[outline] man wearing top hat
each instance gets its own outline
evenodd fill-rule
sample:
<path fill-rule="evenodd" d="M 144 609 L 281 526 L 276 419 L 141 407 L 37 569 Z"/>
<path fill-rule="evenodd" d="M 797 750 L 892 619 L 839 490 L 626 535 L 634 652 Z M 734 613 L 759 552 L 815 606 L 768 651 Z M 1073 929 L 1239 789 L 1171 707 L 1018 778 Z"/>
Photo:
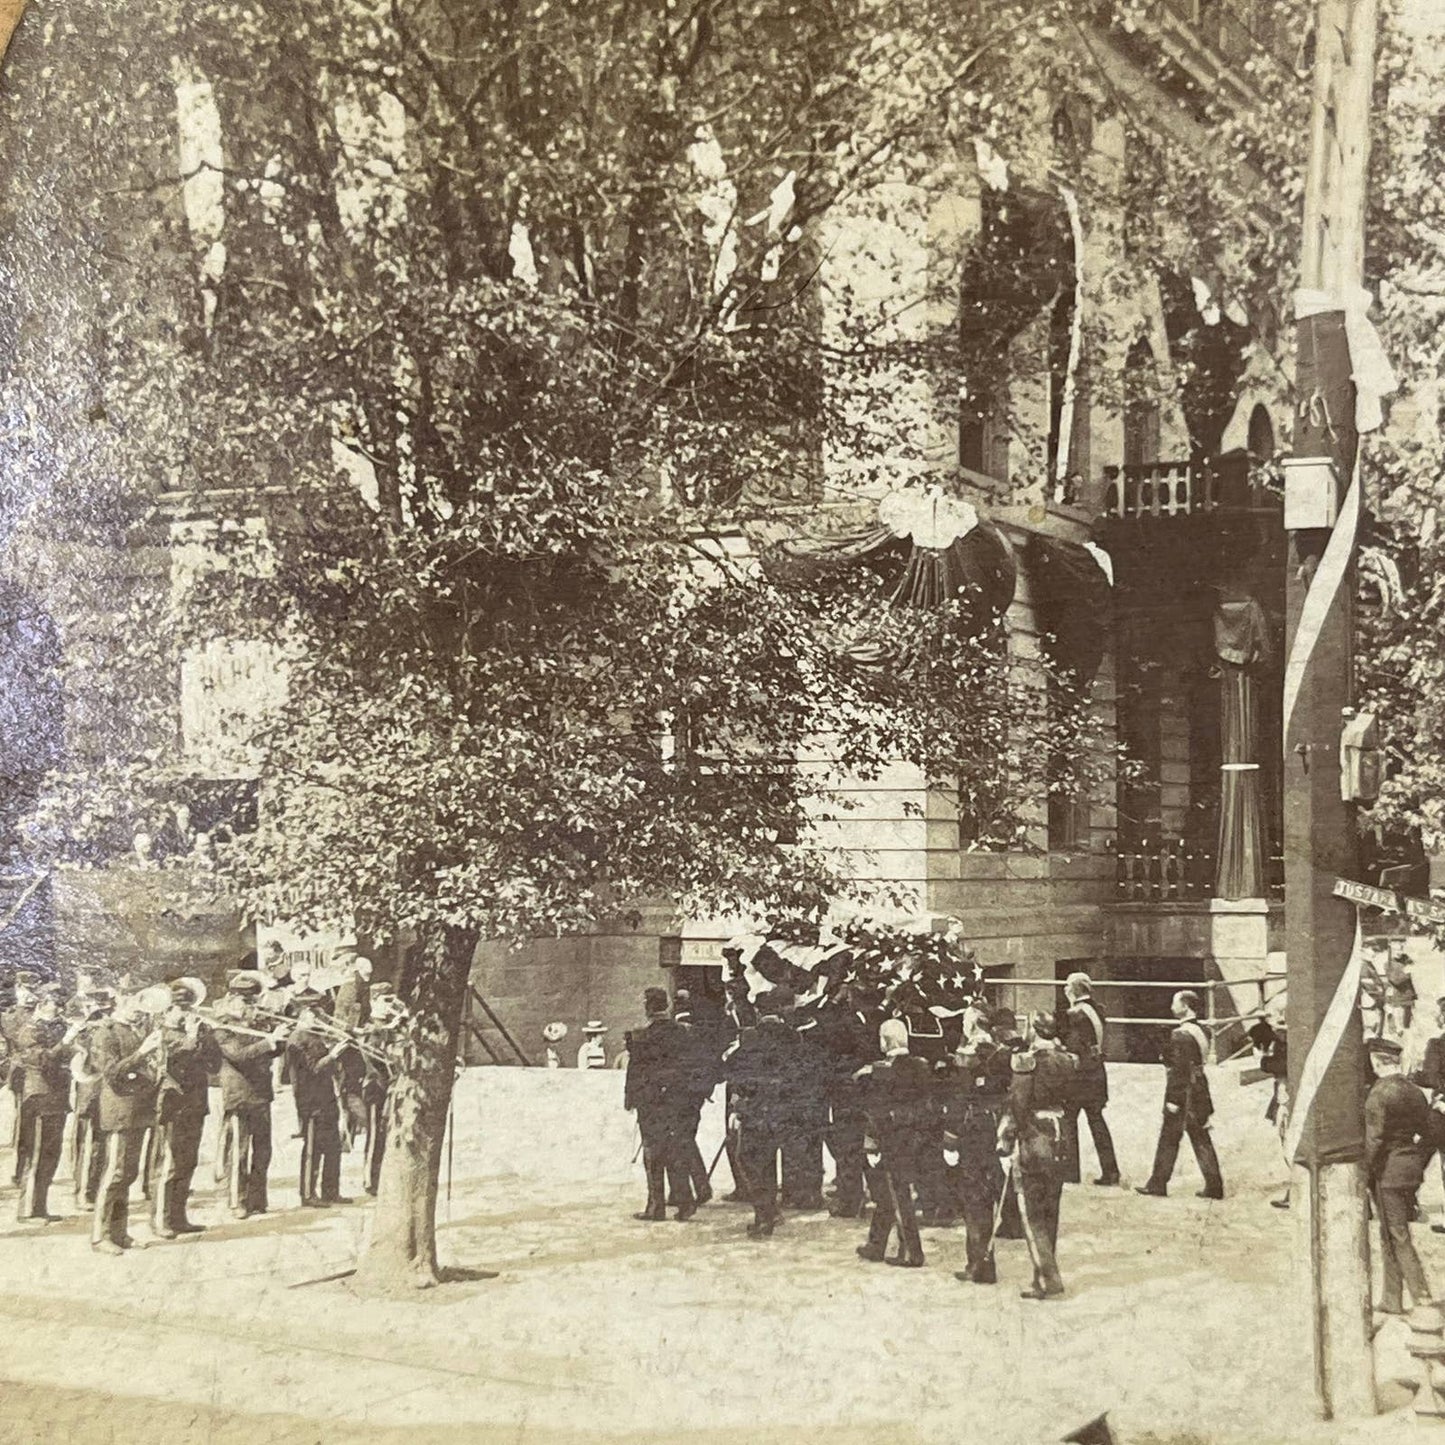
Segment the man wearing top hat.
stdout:
<path fill-rule="evenodd" d="M 47 1221 L 57 1217 L 48 1212 L 48 1191 L 62 1152 L 66 1116 L 69 1111 L 70 1082 L 69 1063 L 73 1040 L 79 1032 L 78 1023 L 68 1028 L 60 1016 L 60 987 L 54 983 L 38 987 L 32 1017 L 19 1029 L 15 1044 L 22 1081 L 17 1167 L 21 1178 L 17 1218 Z"/>
<path fill-rule="evenodd" d="M 150 1027 L 141 996 L 134 991 L 119 995 L 113 1014 L 96 1026 L 89 1053 L 94 1069 L 102 1076 L 98 1116 L 106 1147 L 105 1164 L 98 1184 L 91 1242 L 97 1252 L 115 1255 L 137 1244 L 129 1235 L 129 1193 L 139 1173 L 146 1131 L 155 1122 L 161 1040 L 159 1031 Z"/>
<path fill-rule="evenodd" d="M 220 1071 L 223 1059 L 213 1031 L 196 1013 L 206 994 L 204 984 L 197 978 L 183 978 L 170 983 L 171 1004 L 160 1020 L 162 1068 L 156 1114 L 157 1141 L 156 1184 L 152 1196 L 152 1232 L 162 1238 L 201 1232 L 202 1227 L 188 1220 L 187 1205 L 208 1108 L 210 1077 Z"/>
<path fill-rule="evenodd" d="M 605 1069 L 607 1065 L 607 1057 L 603 1037 L 607 1031 L 606 1025 L 597 1020 L 589 1020 L 584 1027 L 584 1040 L 578 1050 L 576 1065 L 578 1069 Z"/>
<path fill-rule="evenodd" d="M 273 1060 L 283 1051 L 290 1026 L 284 1024 L 267 1031 L 255 1005 L 264 981 L 256 971 L 243 970 L 230 977 L 227 1022 L 217 1027 L 215 1037 L 223 1061 L 219 1073 L 229 1172 L 228 1198 L 231 1211 L 238 1219 L 267 1211 L 267 1176 L 272 1150 Z"/>
<path fill-rule="evenodd" d="M 1379 1036 L 1365 1043 L 1376 1079 L 1367 1096 L 1365 1106 L 1365 1171 L 1379 1220 L 1383 1274 L 1380 1311 L 1391 1314 L 1403 1313 L 1403 1292 L 1407 1290 L 1416 1307 L 1431 1300 L 1431 1292 L 1409 1230 L 1416 1211 L 1418 1192 L 1432 1148 L 1430 1138 L 1432 1126 L 1430 1105 L 1422 1089 L 1403 1075 L 1399 1041 Z"/>

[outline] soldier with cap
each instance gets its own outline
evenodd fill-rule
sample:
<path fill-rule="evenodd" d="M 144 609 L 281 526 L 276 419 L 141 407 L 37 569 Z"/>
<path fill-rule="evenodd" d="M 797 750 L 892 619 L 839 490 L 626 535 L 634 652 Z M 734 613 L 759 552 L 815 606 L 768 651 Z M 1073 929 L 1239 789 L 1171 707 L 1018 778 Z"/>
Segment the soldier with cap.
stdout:
<path fill-rule="evenodd" d="M 113 1014 L 96 1028 L 89 1052 L 93 1067 L 101 1076 L 99 1121 L 106 1145 L 105 1164 L 98 1186 L 91 1240 L 94 1251 L 115 1255 L 138 1244 L 129 1235 L 129 1194 L 140 1170 L 146 1131 L 154 1124 L 160 1070 L 158 1056 L 162 1043 L 159 1031 L 150 1027 L 141 994 L 132 990 L 119 995 Z"/>
<path fill-rule="evenodd" d="M 1163 1118 L 1153 1166 L 1148 1181 L 1135 1192 L 1164 1198 L 1176 1162 L 1180 1142 L 1187 1133 L 1205 1183 L 1198 1197 L 1215 1200 L 1224 1198 L 1222 1175 L 1209 1128 L 1214 1106 L 1204 1064 L 1208 1055 L 1208 1040 L 1198 1020 L 1201 1001 L 1194 992 L 1186 990 L 1174 994 L 1170 1012 L 1180 1023 L 1171 1033 L 1165 1047 L 1166 1081 Z"/>
<path fill-rule="evenodd" d="M 1011 1057 L 1011 1077 L 1006 1111 L 999 1124 L 998 1149 L 1001 1157 L 1012 1157 L 1021 1201 L 1024 1230 L 1034 1269 L 1032 1285 L 1020 1292 L 1023 1298 L 1045 1300 L 1063 1295 L 1064 1287 L 1057 1263 L 1057 1239 L 1063 1180 L 1061 1160 L 1063 1122 L 1076 1088 L 1077 1061 L 1059 1042 L 1057 1020 L 1045 1011 L 1034 1018 L 1031 1046 Z"/>
<path fill-rule="evenodd" d="M 341 1142 L 337 1084 L 343 1056 L 350 1047 L 350 1040 L 319 1028 L 325 1006 L 325 998 L 318 990 L 306 989 L 295 995 L 299 1023 L 286 1044 L 288 1066 L 303 1135 L 300 1174 L 301 1205 L 314 1208 L 345 1202 L 339 1191 Z"/>
<path fill-rule="evenodd" d="M 866 1241 L 856 1251 L 862 1259 L 910 1268 L 922 1267 L 925 1262 L 919 1231 L 914 1193 L 921 1167 L 921 1155 L 934 1134 L 938 1120 L 933 1107 L 933 1074 L 928 1061 L 909 1053 L 909 1027 L 903 1019 L 891 1018 L 882 1022 L 878 1036 L 883 1058 L 860 1069 L 867 1133 L 864 1144 L 868 1186 L 875 1203 Z M 888 1241 L 896 1229 L 900 1251 L 891 1257 L 886 1254 Z"/>
<path fill-rule="evenodd" d="M 61 1156 L 70 1095 L 69 1063 L 72 1044 L 79 1031 L 79 1023 L 68 1027 L 60 1015 L 60 986 L 48 984 L 38 987 L 32 1017 L 20 1027 L 14 1044 L 22 1081 L 19 1122 L 17 1167 L 20 1178 L 20 1196 L 16 1214 L 19 1220 L 35 1219 L 47 1222 L 55 1217 L 48 1210 L 48 1191 Z"/>
<path fill-rule="evenodd" d="M 213 1030 L 196 1012 L 206 997 L 205 985 L 197 978 L 182 978 L 170 983 L 171 1004 L 159 1020 L 161 1043 L 159 1054 L 161 1069 L 156 1118 L 156 1183 L 152 1193 L 152 1232 L 162 1239 L 201 1232 L 203 1227 L 188 1219 L 188 1200 L 209 1105 L 209 1080 L 222 1069 L 222 1055 Z"/>
<path fill-rule="evenodd" d="M 652 986 L 643 992 L 647 1026 L 629 1034 L 624 1108 L 636 1112 L 641 1135 L 648 1202 L 635 1218 L 645 1221 L 665 1221 L 668 1195 L 677 1201 L 677 1221 L 692 1219 L 697 1209 L 687 1163 L 686 1144 L 695 1063 L 692 1043 L 685 1031 L 669 1016 L 670 1004 L 666 990 Z"/>
<path fill-rule="evenodd" d="M 575 1066 L 580 1069 L 607 1069 L 607 1056 L 603 1038 L 608 1028 L 598 1020 L 589 1020 L 583 1028 L 584 1040 L 578 1050 Z"/>
<path fill-rule="evenodd" d="M 1402 1074 L 1401 1045 L 1389 1037 L 1377 1037 L 1365 1043 L 1376 1077 L 1365 1103 L 1365 1172 L 1379 1222 L 1383 1271 L 1381 1313 L 1403 1314 L 1403 1291 L 1407 1289 L 1415 1307 L 1431 1301 L 1431 1292 L 1409 1230 L 1417 1208 L 1417 1195 L 1431 1151 L 1431 1110 L 1424 1092 Z"/>
<path fill-rule="evenodd" d="M 1076 1091 L 1065 1116 L 1063 1139 L 1063 1162 L 1065 1182 L 1079 1183 L 1081 1179 L 1079 1140 L 1079 1115 L 1087 1120 L 1101 1171 L 1094 1184 L 1107 1187 L 1120 1184 L 1120 1174 L 1111 1133 L 1103 1112 L 1108 1102 L 1107 1071 L 1103 1052 L 1104 1022 L 1092 996 L 1092 981 L 1086 972 L 1073 972 L 1065 980 L 1065 996 L 1069 1005 L 1063 1020 L 1064 1046 L 1079 1061 Z"/>
<path fill-rule="evenodd" d="M 227 1007 L 227 1022 L 217 1026 L 216 1041 L 223 1059 L 219 1073 L 229 1171 L 228 1200 L 231 1211 L 238 1219 L 267 1211 L 267 1176 L 272 1150 L 273 1061 L 284 1049 L 291 1025 L 283 1024 L 265 1032 L 255 1003 L 263 988 L 262 976 L 253 971 L 241 971 L 231 976 L 228 993 L 235 1002 Z"/>

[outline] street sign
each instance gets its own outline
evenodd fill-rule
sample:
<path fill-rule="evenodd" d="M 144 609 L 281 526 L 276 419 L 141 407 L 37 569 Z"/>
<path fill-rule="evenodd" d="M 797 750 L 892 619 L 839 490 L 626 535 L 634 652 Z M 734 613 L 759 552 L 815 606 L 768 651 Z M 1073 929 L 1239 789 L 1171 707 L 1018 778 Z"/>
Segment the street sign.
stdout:
<path fill-rule="evenodd" d="M 1337 879 L 1333 889 L 1334 895 L 1363 906 L 1373 907 L 1431 924 L 1445 924 L 1445 903 L 1405 897 L 1393 891 L 1375 887 L 1351 880 Z"/>

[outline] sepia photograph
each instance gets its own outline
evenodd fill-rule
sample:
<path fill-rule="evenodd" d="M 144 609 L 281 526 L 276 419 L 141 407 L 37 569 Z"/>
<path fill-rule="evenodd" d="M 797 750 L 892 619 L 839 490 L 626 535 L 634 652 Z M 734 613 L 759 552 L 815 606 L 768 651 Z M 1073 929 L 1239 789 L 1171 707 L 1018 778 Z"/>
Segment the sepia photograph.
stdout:
<path fill-rule="evenodd" d="M 1445 1445 L 1445 0 L 0 0 L 0 1445 Z"/>

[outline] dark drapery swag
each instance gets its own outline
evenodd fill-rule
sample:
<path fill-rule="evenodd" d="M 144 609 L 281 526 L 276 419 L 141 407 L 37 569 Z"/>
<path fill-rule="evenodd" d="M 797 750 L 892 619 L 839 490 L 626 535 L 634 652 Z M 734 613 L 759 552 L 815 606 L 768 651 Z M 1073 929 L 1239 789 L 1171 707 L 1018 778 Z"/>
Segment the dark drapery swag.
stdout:
<path fill-rule="evenodd" d="M 1215 651 L 1221 675 L 1221 786 L 1216 893 L 1220 899 L 1233 900 L 1264 897 L 1265 890 L 1257 674 L 1269 655 L 1268 624 L 1261 604 L 1255 598 L 1221 599 L 1214 614 Z"/>
<path fill-rule="evenodd" d="M 1097 675 L 1107 644 L 1111 626 L 1112 588 L 1101 558 L 1080 544 L 1034 535 L 1025 543 L 1024 558 L 1032 593 L 1041 647 L 1059 683 L 1077 696 L 1086 693 Z"/>
<path fill-rule="evenodd" d="M 1011 546 L 995 525 L 980 517 L 967 529 L 940 546 L 926 545 L 880 520 L 877 524 L 828 537 L 792 537 L 775 549 L 764 565 L 778 582 L 820 575 L 854 566 L 865 566 L 882 581 L 888 607 L 937 609 L 952 601 L 960 601 L 965 629 L 980 632 L 998 623 L 1014 598 L 1017 582 L 1017 566 Z M 883 667 L 902 661 L 886 638 L 857 640 L 843 647 L 844 655 L 858 665 Z"/>

